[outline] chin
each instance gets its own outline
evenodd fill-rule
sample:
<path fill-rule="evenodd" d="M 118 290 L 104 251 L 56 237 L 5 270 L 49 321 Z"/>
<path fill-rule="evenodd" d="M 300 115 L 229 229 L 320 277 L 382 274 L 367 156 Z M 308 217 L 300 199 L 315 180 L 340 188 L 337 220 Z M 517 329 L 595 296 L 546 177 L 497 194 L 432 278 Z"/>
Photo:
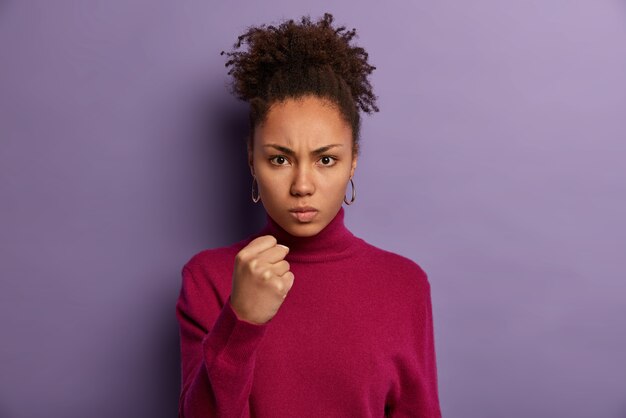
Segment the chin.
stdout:
<path fill-rule="evenodd" d="M 287 231 L 292 235 L 302 237 L 312 236 L 317 234 L 320 230 L 316 223 L 310 222 L 312 223 L 301 223 L 293 225 Z"/>

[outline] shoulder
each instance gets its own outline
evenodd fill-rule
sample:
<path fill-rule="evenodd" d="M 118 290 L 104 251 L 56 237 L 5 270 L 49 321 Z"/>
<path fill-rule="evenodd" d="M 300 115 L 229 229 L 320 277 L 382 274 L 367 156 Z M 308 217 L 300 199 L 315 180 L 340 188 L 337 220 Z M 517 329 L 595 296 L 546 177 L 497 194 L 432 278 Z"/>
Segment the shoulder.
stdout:
<path fill-rule="evenodd" d="M 395 252 L 383 249 L 363 240 L 363 254 L 365 262 L 374 265 L 376 269 L 384 269 L 394 280 L 403 286 L 415 287 L 419 290 L 424 291 L 429 291 L 430 287 L 428 275 L 419 263 L 408 257 Z"/>
<path fill-rule="evenodd" d="M 366 243 L 361 263 L 372 266 L 368 275 L 370 279 L 375 281 L 381 298 L 387 301 L 392 301 L 394 309 L 394 316 L 403 320 L 410 318 L 420 323 L 431 313 L 431 287 L 428 275 L 418 262 L 409 257 Z"/>
<path fill-rule="evenodd" d="M 243 245 L 246 239 L 231 245 L 201 250 L 193 254 L 182 266 L 181 273 L 180 292 L 176 303 L 179 321 L 192 321 L 206 332 L 211 326 L 225 302 L 230 294 L 235 255 L 238 247 Z"/>
<path fill-rule="evenodd" d="M 234 260 L 237 253 L 253 239 L 249 237 L 229 245 L 214 248 L 204 249 L 193 254 L 183 265 L 181 270 L 183 287 L 192 285 L 204 287 L 208 285 L 222 289 L 226 289 L 229 287 L 234 266 Z"/>
<path fill-rule="evenodd" d="M 234 256 L 246 245 L 251 241 L 250 237 L 240 240 L 230 245 L 213 248 L 204 249 L 193 254 L 183 265 L 183 270 L 195 271 L 205 269 L 212 269 L 219 268 L 232 263 L 234 260 Z"/>

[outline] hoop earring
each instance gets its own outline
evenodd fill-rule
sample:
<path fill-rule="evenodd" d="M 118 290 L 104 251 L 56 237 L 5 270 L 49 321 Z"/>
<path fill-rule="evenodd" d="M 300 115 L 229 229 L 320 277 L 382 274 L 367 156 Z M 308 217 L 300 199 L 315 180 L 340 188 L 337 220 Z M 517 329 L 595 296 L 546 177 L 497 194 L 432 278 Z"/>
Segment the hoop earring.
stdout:
<path fill-rule="evenodd" d="M 256 176 L 253 176 L 252 189 L 251 194 L 252 200 L 255 204 L 256 203 L 260 200 L 260 191 L 259 191 L 257 196 L 255 199 L 254 192 L 254 184 L 256 181 Z M 257 191 L 258 189 L 258 182 L 257 184 Z"/>
<path fill-rule="evenodd" d="M 350 202 L 347 201 L 345 195 L 344 193 L 344 202 L 348 205 L 350 205 L 354 202 L 356 195 L 354 183 L 351 177 L 350 179 L 352 190 L 352 194 Z"/>

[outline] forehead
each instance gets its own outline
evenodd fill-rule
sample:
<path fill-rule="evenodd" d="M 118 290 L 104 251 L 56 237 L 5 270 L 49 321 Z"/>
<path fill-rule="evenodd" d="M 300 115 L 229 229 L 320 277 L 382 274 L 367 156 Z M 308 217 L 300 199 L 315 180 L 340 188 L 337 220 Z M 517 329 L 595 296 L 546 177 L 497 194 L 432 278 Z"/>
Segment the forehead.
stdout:
<path fill-rule="evenodd" d="M 273 104 L 268 111 L 265 121 L 255 129 L 255 138 L 262 143 L 269 142 L 277 142 L 294 147 L 301 145 L 317 146 L 332 142 L 339 143 L 351 141 L 352 128 L 343 118 L 337 106 L 327 100 L 312 96 L 305 96 L 297 99 L 288 99 Z"/>

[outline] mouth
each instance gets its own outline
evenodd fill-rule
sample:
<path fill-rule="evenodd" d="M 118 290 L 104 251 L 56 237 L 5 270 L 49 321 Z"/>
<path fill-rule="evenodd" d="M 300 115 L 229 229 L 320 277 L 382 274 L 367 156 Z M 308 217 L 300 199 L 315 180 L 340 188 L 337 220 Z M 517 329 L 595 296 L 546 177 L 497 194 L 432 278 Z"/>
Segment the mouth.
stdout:
<path fill-rule="evenodd" d="M 300 222 L 310 222 L 318 214 L 318 210 L 312 207 L 299 207 L 297 208 L 290 209 L 290 212 L 293 217 Z"/>

